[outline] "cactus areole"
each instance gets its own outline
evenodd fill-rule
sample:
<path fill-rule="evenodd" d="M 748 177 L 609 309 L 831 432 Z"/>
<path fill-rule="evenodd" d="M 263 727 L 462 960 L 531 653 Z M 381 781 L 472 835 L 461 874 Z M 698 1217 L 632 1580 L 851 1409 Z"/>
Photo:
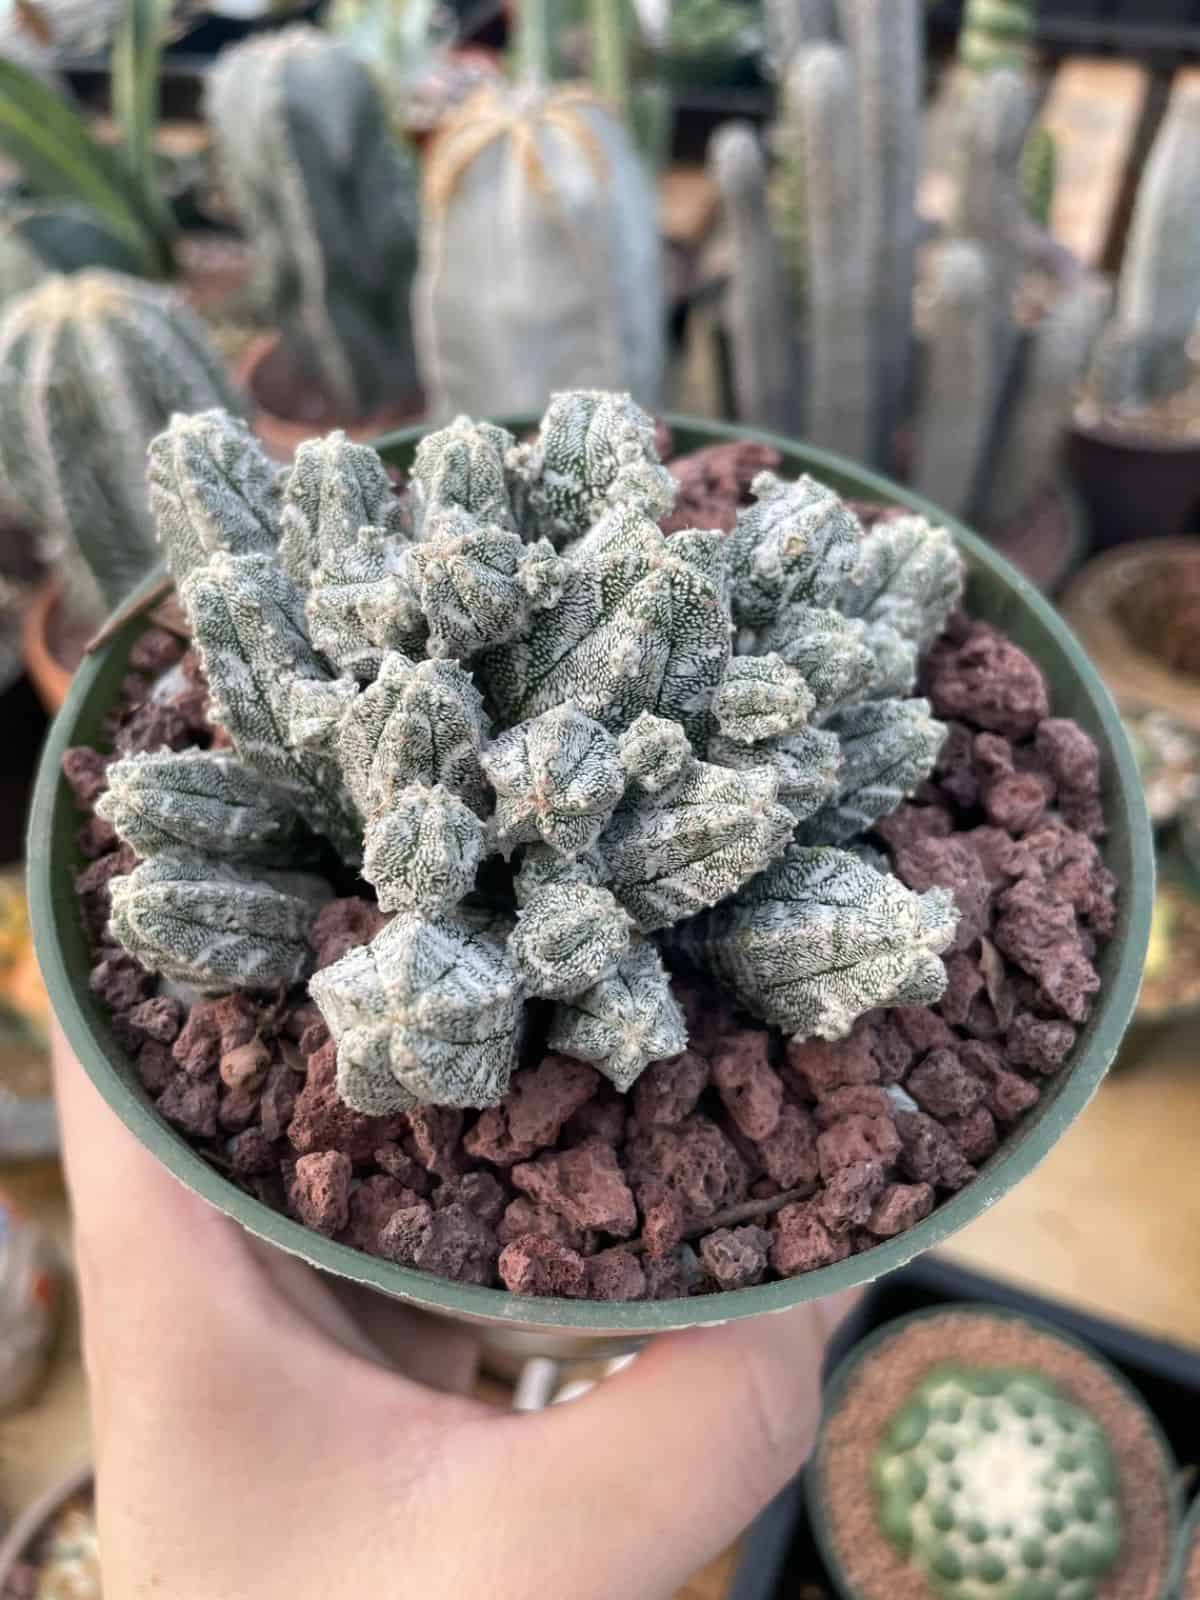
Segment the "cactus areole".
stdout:
<path fill-rule="evenodd" d="M 574 391 L 556 397 L 539 426 L 456 420 L 439 432 L 382 441 L 382 457 L 337 435 L 304 444 L 288 468 L 267 461 L 248 430 L 219 411 L 178 419 L 152 448 L 153 513 L 196 650 L 176 668 L 183 644 L 133 610 L 81 669 L 47 747 L 31 825 L 31 899 L 40 963 L 73 1048 L 122 1118 L 178 1177 L 254 1231 L 328 1269 L 466 1320 L 565 1336 L 630 1335 L 778 1309 L 882 1273 L 962 1226 L 1011 1187 L 1085 1106 L 1133 1010 L 1146 934 L 1151 848 L 1135 766 L 1098 679 L 1057 617 L 967 530 L 935 527 L 931 507 L 846 463 L 780 440 L 752 440 L 760 477 L 708 526 L 679 524 L 689 494 L 682 456 L 663 469 L 649 420 L 621 394 Z M 871 848 L 906 822 L 888 814 L 920 784 L 922 810 L 938 805 L 954 759 L 934 713 L 967 718 L 938 674 L 978 631 L 984 651 L 1007 646 L 1020 684 L 1043 663 L 1055 707 L 1099 744 L 1109 864 L 1121 888 L 1117 935 L 1097 956 L 1095 1007 L 1061 1071 L 977 1173 L 896 1090 L 833 1091 L 846 1126 L 826 1138 L 807 1101 L 779 1098 L 794 1053 L 816 1071 L 859 1063 L 864 1040 L 902 1039 L 911 1022 L 939 1031 L 964 943 L 945 880 Z M 497 1221 L 440 1203 L 459 1193 L 491 1208 L 498 1189 L 549 1184 L 574 1216 L 604 1210 L 594 1256 L 527 1233 L 540 1202 L 519 1196 Z M 600 1204 L 632 1182 L 647 1220 L 663 1175 L 680 1188 L 662 1261 L 639 1255 L 634 1206 Z M 304 1151 L 305 1214 L 220 1160 Z M 840 1164 L 874 1131 L 894 1182 L 849 1193 Z M 207 1065 L 207 1026 L 259 1015 L 275 1061 L 254 1041 Z M 743 1123 L 780 1175 L 777 1198 L 749 1195 Z M 676 420 L 675 449 L 745 447 L 740 431 Z M 878 1231 L 856 1252 L 816 1223 L 848 1204 Z M 1029 1102 L 1027 1082 L 1001 1072 L 993 1099 L 1009 1117 Z M 971 563 L 971 614 L 945 626 L 962 588 L 960 553 Z M 719 1276 L 699 1295 L 685 1287 L 689 1255 Z M 422 1130 L 416 1169 L 385 1126 Z M 877 521 L 835 491 L 907 508 Z M 457 1268 L 439 1261 L 449 1227 L 468 1251 Z M 349 1137 L 357 1175 L 327 1152 Z M 129 1008 L 160 1037 L 139 1046 Z M 1069 1044 L 1073 1030 L 1049 1026 L 1045 1046 Z M 819 1134 L 832 1164 L 813 1183 Z M 262 1123 L 228 1135 L 247 1107 Z M 742 1099 L 751 1079 L 776 1100 Z M 398 494 L 382 461 L 408 474 Z"/>
<path fill-rule="evenodd" d="M 945 733 L 913 691 L 918 651 L 941 632 L 962 591 L 962 564 L 947 531 L 911 516 L 865 531 L 837 494 L 812 480 L 761 475 L 733 533 L 659 530 L 675 496 L 648 418 L 623 394 L 581 390 L 557 394 L 530 442 L 464 416 L 419 443 L 407 502 L 396 498 L 379 455 L 336 434 L 303 446 L 290 470 L 271 467 L 243 424 L 218 411 L 178 418 L 151 446 L 149 480 L 155 525 L 232 751 L 127 756 L 113 766 L 101 813 L 141 859 L 113 891 L 111 932 L 151 971 L 209 992 L 307 983 L 337 1043 L 337 1090 L 354 1111 L 384 1116 L 418 1104 L 481 1109 L 502 1100 L 520 1055 L 532 1000 L 548 1008 L 551 1048 L 589 1062 L 624 1092 L 651 1061 L 679 1055 L 688 1033 L 663 960 L 690 962 L 725 981 L 748 1012 L 795 1038 L 841 1039 L 865 1011 L 937 1000 L 957 916 L 948 890 L 915 893 L 854 851 L 855 841 L 929 776 Z M 304 929 L 330 891 L 313 874 L 282 870 L 313 860 L 321 840 L 370 885 L 389 922 L 371 941 L 314 974 Z"/>

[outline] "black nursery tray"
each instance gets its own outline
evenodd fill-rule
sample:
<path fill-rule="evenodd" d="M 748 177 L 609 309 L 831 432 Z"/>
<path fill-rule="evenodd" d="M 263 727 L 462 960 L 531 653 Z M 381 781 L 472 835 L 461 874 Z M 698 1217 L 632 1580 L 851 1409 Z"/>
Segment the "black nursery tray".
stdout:
<path fill-rule="evenodd" d="M 1040 1319 L 1089 1344 L 1123 1373 L 1155 1413 L 1183 1474 L 1185 1495 L 1194 1493 L 1200 1460 L 1200 1350 L 1149 1337 L 1134 1329 L 1019 1290 L 1005 1282 L 962 1269 L 935 1258 L 928 1258 L 883 1278 L 871 1288 L 830 1347 L 825 1370 L 829 1374 L 853 1346 L 880 1326 L 913 1312 L 960 1303 L 989 1304 Z M 798 1476 L 759 1517 L 746 1535 L 727 1600 L 837 1600 L 837 1594 L 818 1550 L 807 1515 L 803 1478 Z"/>

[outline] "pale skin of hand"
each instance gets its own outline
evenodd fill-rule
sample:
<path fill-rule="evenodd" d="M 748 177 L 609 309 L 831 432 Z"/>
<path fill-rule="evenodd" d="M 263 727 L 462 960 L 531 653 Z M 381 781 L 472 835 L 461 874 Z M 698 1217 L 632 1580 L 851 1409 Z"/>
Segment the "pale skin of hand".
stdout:
<path fill-rule="evenodd" d="M 578 1400 L 532 1415 L 508 1414 L 466 1397 L 478 1355 L 472 1338 L 442 1322 L 350 1289 L 265 1246 L 175 1182 L 116 1120 L 58 1037 L 55 1058 L 67 1174 L 75 1212 L 77 1257 L 92 1408 L 105 1593 L 121 1600 L 444 1600 L 665 1600 L 728 1543 L 800 1466 L 815 1436 L 820 1361 L 828 1334 L 846 1307 L 844 1296 L 764 1318 L 659 1338 L 629 1368 Z"/>

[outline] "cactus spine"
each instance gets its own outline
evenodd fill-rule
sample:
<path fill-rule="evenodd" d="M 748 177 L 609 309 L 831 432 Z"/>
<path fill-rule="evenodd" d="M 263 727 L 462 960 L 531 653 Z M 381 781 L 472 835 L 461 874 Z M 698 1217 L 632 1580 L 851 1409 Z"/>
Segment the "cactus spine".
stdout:
<path fill-rule="evenodd" d="M 1119 278 L 1115 314 L 1099 345 L 1093 378 L 1102 405 L 1130 409 L 1165 397 L 1186 382 L 1191 367 L 1186 348 L 1200 309 L 1200 92 L 1185 93 L 1171 105 L 1156 136 L 1141 178 Z"/>
<path fill-rule="evenodd" d="M 240 424 L 214 413 L 176 420 L 152 448 L 151 486 L 163 544 L 233 751 L 120 762 L 104 811 L 147 858 L 123 889 L 113 931 L 150 967 L 220 987 L 244 958 L 247 985 L 294 980 L 308 969 L 304 891 L 264 868 L 306 823 L 366 878 L 393 919 L 373 939 L 314 975 L 309 987 L 337 1042 L 339 1092 L 358 1111 L 383 1114 L 421 1102 L 466 1107 L 498 1102 L 518 1059 L 527 998 L 549 1001 L 549 1046 L 591 1062 L 623 1091 L 649 1062 L 681 1052 L 687 1032 L 661 957 L 670 942 L 730 981 L 750 1009 L 788 1031 L 837 1037 L 874 1006 L 932 1001 L 956 917 L 944 892 L 917 895 L 844 848 L 928 775 L 944 732 L 913 693 L 917 651 L 939 633 L 962 591 L 962 568 L 948 535 L 915 516 L 864 534 L 853 513 L 824 485 L 761 475 L 733 533 L 659 530 L 673 487 L 655 452 L 653 423 L 623 395 L 572 390 L 554 397 L 535 440 L 518 446 L 498 427 L 462 418 L 421 442 L 407 504 L 394 508 L 379 459 L 337 436 L 305 446 L 280 480 Z M 413 575 L 453 529 L 457 602 Z M 472 596 L 526 574 L 528 604 L 510 596 L 499 617 Z M 806 817 L 820 846 L 798 851 L 792 840 Z"/>
<path fill-rule="evenodd" d="M 739 416 L 767 428 L 788 432 L 796 421 L 798 352 L 789 334 L 790 306 L 768 220 L 765 164 L 754 129 L 747 123 L 733 123 L 716 130 L 708 159 L 721 192 L 725 215 L 738 268 L 731 281 L 726 308 L 726 321 L 733 350 L 733 371 Z"/>
<path fill-rule="evenodd" d="M 8 304 L 0 321 L 0 472 L 43 542 L 47 559 L 64 563 L 70 608 L 85 620 L 97 620 L 111 610 L 158 561 L 145 489 L 145 448 L 176 411 L 237 403 L 204 328 L 177 294 L 105 270 L 53 278 Z"/>
<path fill-rule="evenodd" d="M 554 390 L 575 384 L 628 390 L 650 408 L 659 401 L 664 368 L 662 261 L 654 189 L 625 127 L 607 108 L 579 87 L 547 88 L 528 83 L 482 90 L 444 125 L 426 163 L 419 269 L 413 303 L 418 344 L 431 412 L 446 419 L 461 410 L 485 416 L 543 407 Z M 480 274 L 480 241 L 487 241 L 488 271 Z"/>
<path fill-rule="evenodd" d="M 316 384 L 339 414 L 352 420 L 415 391 L 415 368 L 408 302 L 415 265 L 418 183 L 413 162 L 390 137 L 386 110 L 368 72 L 346 47 L 310 25 L 295 25 L 224 52 L 209 80 L 207 108 L 223 178 L 256 254 L 257 294 L 280 328 L 292 374 L 301 382 Z"/>

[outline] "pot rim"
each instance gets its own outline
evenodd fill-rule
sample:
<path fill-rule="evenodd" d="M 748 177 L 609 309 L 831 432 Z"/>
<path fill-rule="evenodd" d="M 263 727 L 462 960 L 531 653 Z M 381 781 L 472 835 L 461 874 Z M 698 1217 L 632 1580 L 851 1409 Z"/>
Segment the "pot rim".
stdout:
<path fill-rule="evenodd" d="M 16 1562 L 22 1558 L 32 1541 L 54 1514 L 68 1501 L 94 1481 L 94 1468 L 88 1464 L 77 1468 L 65 1478 L 44 1492 L 25 1508 L 12 1525 L 0 1546 L 0 1589 L 9 1577 Z"/>
<path fill-rule="evenodd" d="M 1162 456 L 1174 460 L 1191 455 L 1200 456 L 1200 438 L 1188 439 L 1144 434 L 1133 430 L 1126 431 L 1106 422 L 1088 423 L 1073 415 L 1068 431 L 1076 441 L 1090 447 L 1099 446 L 1141 457 Z"/>
<path fill-rule="evenodd" d="M 1193 1550 L 1200 1547 L 1200 1497 L 1198 1497 L 1184 1517 L 1178 1533 L 1174 1559 L 1172 1563 L 1169 1593 L 1173 1596 L 1177 1595 L 1180 1600 L 1194 1600 L 1184 1589 Z"/>
<path fill-rule="evenodd" d="M 852 1380 L 863 1364 L 914 1325 L 944 1316 L 963 1314 L 1020 1323 L 1079 1352 L 1098 1365 L 1145 1418 L 1160 1459 L 1162 1484 L 1169 1523 L 1168 1553 L 1161 1573 L 1160 1596 L 1167 1592 L 1182 1515 L 1182 1489 L 1174 1452 L 1149 1402 L 1108 1356 L 1047 1317 L 1032 1315 L 1015 1307 L 977 1301 L 952 1301 L 913 1310 L 875 1327 L 847 1351 L 823 1383 L 821 1418 L 803 1480 L 810 1522 L 822 1558 L 846 1600 L 866 1600 L 865 1596 L 849 1584 L 826 1516 L 823 1491 L 823 1452 L 829 1426 Z"/>
<path fill-rule="evenodd" d="M 21 626 L 21 651 L 27 673 L 46 711 L 53 715 L 64 704 L 73 672 L 55 656 L 50 643 L 49 622 L 62 597 L 64 585 L 60 575 L 52 572 L 42 579 L 34 591 L 26 607 Z"/>
<path fill-rule="evenodd" d="M 756 429 L 668 413 L 664 419 L 674 432 L 705 442 L 752 440 L 779 448 L 788 471 L 813 471 L 856 497 L 900 504 L 949 528 L 973 571 L 1001 587 L 1014 613 L 1028 612 L 1076 681 L 1109 770 L 1108 808 L 1128 861 L 1116 930 L 1108 948 L 1110 973 L 1076 1045 L 1074 1060 L 1056 1081 L 1038 1113 L 1013 1132 L 975 1179 L 911 1229 L 858 1255 L 799 1276 L 748 1288 L 685 1299 L 621 1302 L 539 1298 L 454 1282 L 383 1261 L 317 1234 L 235 1187 L 167 1125 L 118 1069 L 125 1058 L 108 1031 L 107 1018 L 65 957 L 69 943 L 81 949 L 77 902 L 61 841 L 73 837 L 79 818 L 59 769 L 105 664 L 122 641 L 131 642 L 141 619 L 133 618 L 79 668 L 44 748 L 30 818 L 28 847 L 30 906 L 36 949 L 54 1009 L 70 1044 L 100 1092 L 135 1136 L 181 1181 L 258 1237 L 333 1273 L 434 1311 L 480 1325 L 578 1337 L 651 1334 L 771 1313 L 872 1281 L 941 1243 L 999 1200 L 1044 1157 L 1091 1099 L 1114 1056 L 1134 1010 L 1149 933 L 1154 871 L 1152 834 L 1134 756 L 1112 700 L 1073 634 L 1038 590 L 979 537 L 929 502 L 844 458 Z M 384 453 L 412 446 L 429 428 L 419 425 L 374 441 Z M 518 433 L 537 420 L 506 419 Z M 142 592 L 162 580 L 152 575 Z"/>

